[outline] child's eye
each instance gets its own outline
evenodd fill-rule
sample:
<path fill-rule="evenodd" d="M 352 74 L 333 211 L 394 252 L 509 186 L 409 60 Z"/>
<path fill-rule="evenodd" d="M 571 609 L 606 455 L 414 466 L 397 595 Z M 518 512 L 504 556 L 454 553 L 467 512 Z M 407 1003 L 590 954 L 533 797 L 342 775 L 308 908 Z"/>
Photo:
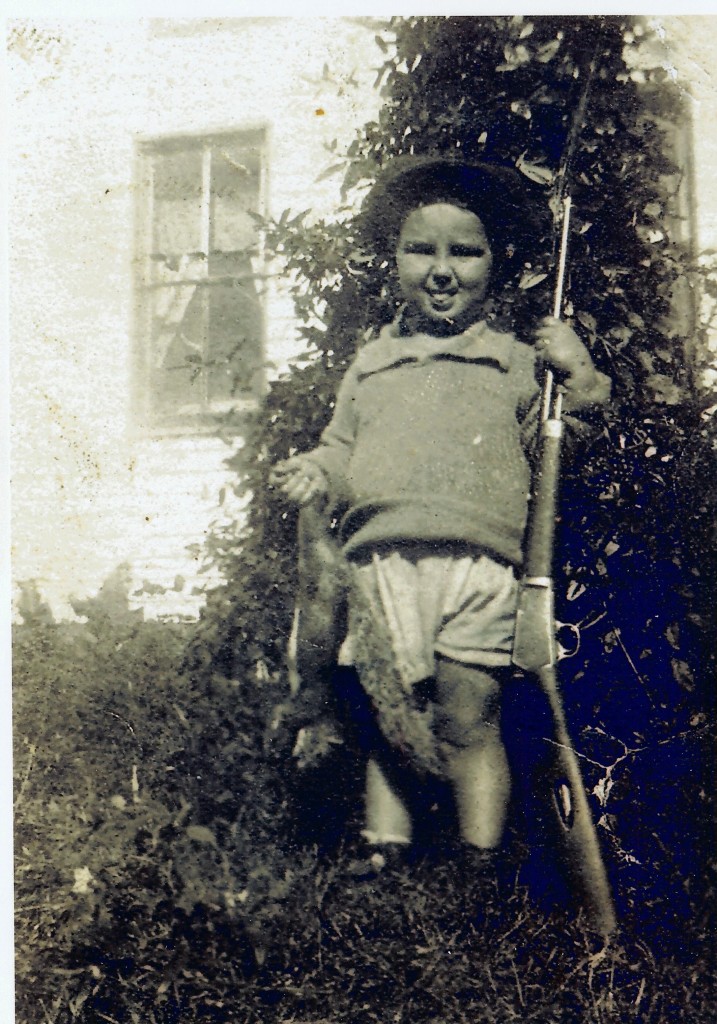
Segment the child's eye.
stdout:
<path fill-rule="evenodd" d="M 457 245 L 451 247 L 451 252 L 455 257 L 462 258 L 479 258 L 485 255 L 485 249 L 479 246 Z"/>
<path fill-rule="evenodd" d="M 433 255 L 435 251 L 434 246 L 429 243 L 415 242 L 405 242 L 401 248 L 403 252 L 407 254 L 424 255 Z"/>

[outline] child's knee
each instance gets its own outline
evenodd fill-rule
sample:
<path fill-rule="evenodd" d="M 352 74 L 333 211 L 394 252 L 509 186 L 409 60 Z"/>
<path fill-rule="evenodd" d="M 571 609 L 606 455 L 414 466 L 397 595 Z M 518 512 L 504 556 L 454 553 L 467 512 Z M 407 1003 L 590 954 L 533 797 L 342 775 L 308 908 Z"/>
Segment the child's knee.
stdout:
<path fill-rule="evenodd" d="M 500 738 L 500 717 L 501 695 L 500 685 L 494 677 L 481 669 L 456 663 L 440 662 L 436 684 L 436 730 L 439 740 L 454 747 L 463 748 L 497 742 Z"/>
<path fill-rule="evenodd" d="M 439 705 L 437 709 L 435 726 L 438 739 L 451 747 L 462 749 L 498 742 L 500 735 L 499 727 L 496 721 L 486 721 L 482 714 L 474 710 L 467 710 L 457 713 L 453 711 L 448 711 Z"/>

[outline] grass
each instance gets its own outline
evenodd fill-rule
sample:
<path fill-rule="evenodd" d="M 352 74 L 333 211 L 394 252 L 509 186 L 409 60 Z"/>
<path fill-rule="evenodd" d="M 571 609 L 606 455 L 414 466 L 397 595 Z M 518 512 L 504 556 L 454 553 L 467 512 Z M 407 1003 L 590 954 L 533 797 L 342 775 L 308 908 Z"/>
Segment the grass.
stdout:
<path fill-rule="evenodd" d="M 15 641 L 17 1024 L 162 1024 L 212 1022 L 231 1024 L 504 1024 L 513 1020 L 553 1024 L 626 1022 L 707 1024 L 714 1016 L 714 870 L 708 849 L 701 876 L 688 879 L 658 847 L 649 869 L 612 856 L 621 923 L 620 933 L 607 948 L 589 931 L 563 888 L 544 884 L 556 874 L 548 852 L 533 845 L 488 872 L 451 842 L 370 876 L 357 843 L 356 772 L 348 749 L 334 746 L 313 767 L 297 768 L 290 729 L 283 741 L 269 729 L 276 700 L 277 682 L 193 678 L 180 671 L 184 637 L 170 626 L 98 622 L 66 628 L 45 623 L 19 629 Z"/>

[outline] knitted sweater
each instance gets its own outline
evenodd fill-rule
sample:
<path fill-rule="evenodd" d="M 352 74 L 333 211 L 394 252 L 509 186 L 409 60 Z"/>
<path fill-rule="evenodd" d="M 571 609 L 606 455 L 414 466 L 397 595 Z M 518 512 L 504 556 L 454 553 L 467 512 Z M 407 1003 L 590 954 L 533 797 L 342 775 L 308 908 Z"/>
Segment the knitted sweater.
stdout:
<path fill-rule="evenodd" d="M 397 323 L 384 328 L 376 339 L 361 349 L 347 372 L 338 393 L 333 417 L 317 448 L 306 456 L 324 469 L 333 491 L 348 507 L 340 526 L 346 556 L 381 544 L 402 541 L 457 542 L 474 546 L 517 566 L 521 563 L 531 473 L 529 460 L 537 435 L 539 395 L 535 379 L 533 350 L 510 334 L 497 331 L 480 321 L 458 336 L 438 338 L 423 334 L 401 336 Z M 573 396 L 573 408 L 586 403 Z"/>

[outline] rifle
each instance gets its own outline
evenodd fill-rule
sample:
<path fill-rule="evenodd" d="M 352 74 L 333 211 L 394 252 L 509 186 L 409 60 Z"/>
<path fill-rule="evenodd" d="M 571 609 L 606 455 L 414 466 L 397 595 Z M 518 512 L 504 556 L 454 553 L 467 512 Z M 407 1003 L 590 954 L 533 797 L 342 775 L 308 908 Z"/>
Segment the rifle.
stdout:
<path fill-rule="evenodd" d="M 610 888 L 576 753 L 569 736 L 556 671 L 557 653 L 552 566 L 560 461 L 562 395 L 555 389 L 552 371 L 545 372 L 541 396 L 541 422 L 538 456 L 533 476 L 524 573 L 521 582 L 516 618 L 513 664 L 536 675 L 549 704 L 553 719 L 555 758 L 552 803 L 567 852 L 569 870 L 582 895 L 592 923 L 606 937 L 616 930 L 616 920 Z M 564 201 L 563 227 L 553 317 L 560 318 L 569 226 L 570 200 L 568 196 Z"/>

